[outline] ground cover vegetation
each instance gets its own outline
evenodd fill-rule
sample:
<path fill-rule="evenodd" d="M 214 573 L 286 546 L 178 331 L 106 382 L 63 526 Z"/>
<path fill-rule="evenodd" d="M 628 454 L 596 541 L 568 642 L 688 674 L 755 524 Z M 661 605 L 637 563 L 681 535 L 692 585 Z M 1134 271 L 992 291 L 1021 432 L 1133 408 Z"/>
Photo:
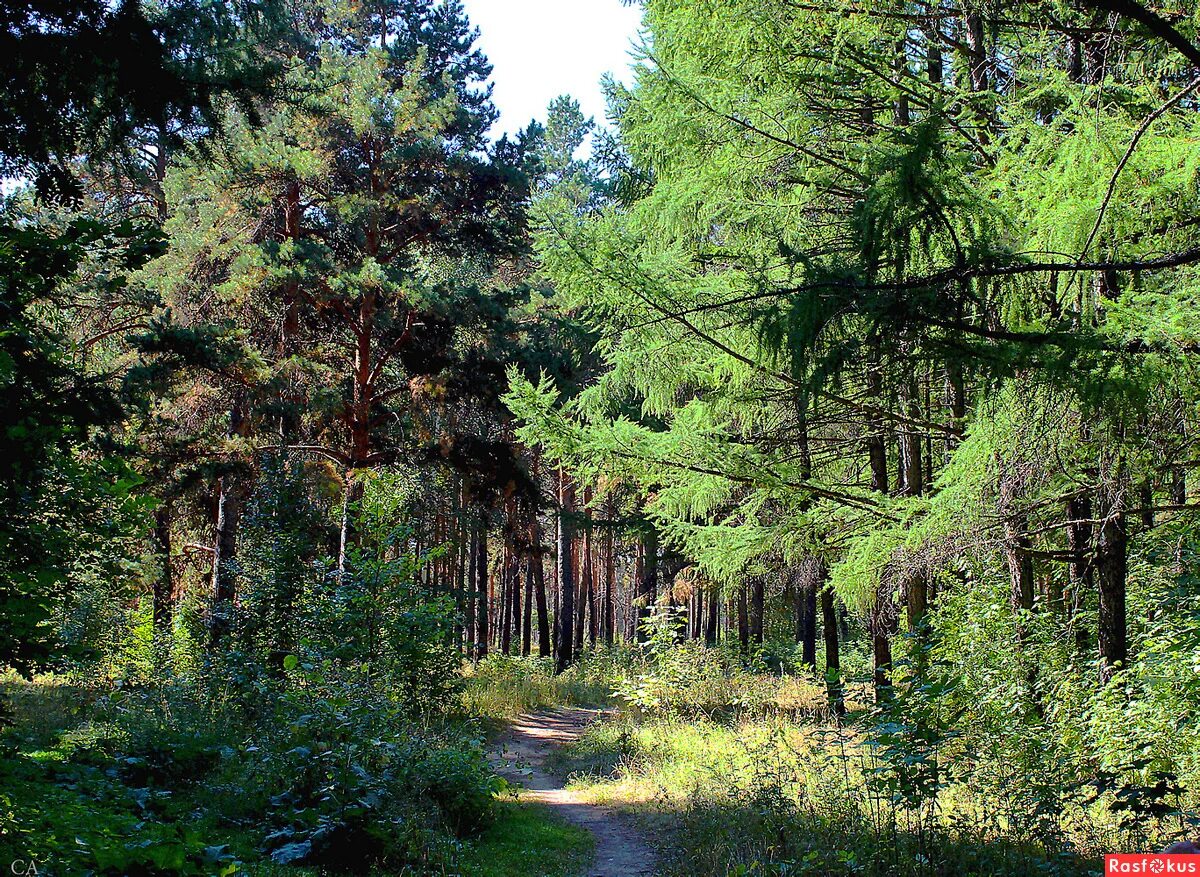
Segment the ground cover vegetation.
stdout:
<path fill-rule="evenodd" d="M 516 797 L 487 761 L 488 736 L 519 713 L 573 703 L 610 710 L 555 761 L 587 798 L 644 816 L 668 874 L 1088 875 L 1104 851 L 1153 849 L 1195 834 L 1200 792 L 1200 539 L 1197 535 L 1197 136 L 1200 66 L 1195 7 L 1106 1 L 977 3 L 646 0 L 634 84 L 607 83 L 611 127 L 600 129 L 566 96 L 517 135 L 494 139 L 488 63 L 455 0 L 55 3 L 26 0 L 0 12 L 0 167 L 6 179 L 0 222 L 0 861 L 37 862 L 40 874 L 574 874 L 586 862 L 591 838 Z"/>

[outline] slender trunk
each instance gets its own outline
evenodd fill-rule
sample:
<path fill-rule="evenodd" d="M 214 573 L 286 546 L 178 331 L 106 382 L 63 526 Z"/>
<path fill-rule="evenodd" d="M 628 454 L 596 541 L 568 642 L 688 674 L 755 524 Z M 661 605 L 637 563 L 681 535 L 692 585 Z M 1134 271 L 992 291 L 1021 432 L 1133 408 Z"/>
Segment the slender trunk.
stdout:
<path fill-rule="evenodd" d="M 949 416 L 947 424 L 948 431 L 945 437 L 943 449 L 945 463 L 949 463 L 951 456 L 960 443 L 963 435 L 966 415 L 965 386 L 962 363 L 952 359 L 946 365 L 945 393 L 944 400 Z"/>
<path fill-rule="evenodd" d="M 513 612 L 512 592 L 517 588 L 514 573 L 514 553 L 510 537 L 506 536 L 502 551 L 502 560 L 500 590 L 500 620 L 499 624 L 500 646 L 502 654 L 509 655 L 511 650 L 512 616 Z"/>
<path fill-rule="evenodd" d="M 173 568 L 171 556 L 172 550 L 171 530 L 172 518 L 172 509 L 169 503 L 164 502 L 155 512 L 155 522 L 153 532 L 156 552 L 161 566 L 159 575 L 155 580 L 153 592 L 153 636 L 156 658 L 165 657 L 170 645 L 172 627 L 174 584 Z"/>
<path fill-rule="evenodd" d="M 795 596 L 796 626 L 796 639 L 802 646 L 802 664 L 813 669 L 816 669 L 816 632 L 817 592 L 813 582 L 803 581 L 798 585 Z"/>
<path fill-rule="evenodd" d="M 1070 626 L 1074 628 L 1076 647 L 1080 654 L 1085 654 L 1089 651 L 1087 626 L 1082 623 L 1082 615 L 1089 600 L 1089 595 L 1095 592 L 1095 578 L 1092 554 L 1093 526 L 1091 522 L 1093 511 L 1091 496 L 1085 493 L 1068 500 L 1066 511 L 1068 520 L 1067 533 L 1067 546 L 1071 558 L 1069 568 L 1070 592 L 1066 600 Z"/>
<path fill-rule="evenodd" d="M 593 583 L 592 544 L 592 529 L 589 521 L 585 526 L 582 540 L 577 545 L 580 557 L 580 566 L 579 597 L 575 623 L 575 648 L 577 653 L 581 652 L 584 644 L 586 617 L 592 594 Z M 585 508 L 588 500 L 588 494 L 585 490 Z"/>
<path fill-rule="evenodd" d="M 538 621 L 538 640 L 539 656 L 548 657 L 552 654 L 550 636 L 549 618 L 543 561 L 545 551 L 542 540 L 536 509 L 530 512 L 530 540 L 532 547 L 532 554 L 530 567 L 536 604 Z"/>
<path fill-rule="evenodd" d="M 1028 633 L 1025 621 L 1034 608 L 1034 573 L 1030 542 L 1027 532 L 1027 522 L 1021 517 L 1005 521 L 1004 554 L 1010 574 L 1010 606 L 1017 619 L 1018 638 L 1023 643 L 1028 639 Z"/>
<path fill-rule="evenodd" d="M 574 488 L 570 479 L 560 469 L 560 512 L 558 518 L 557 551 L 558 578 L 560 593 L 560 606 L 557 620 L 556 653 L 556 671 L 562 673 L 573 663 L 573 623 L 575 611 L 575 587 L 572 557 L 573 529 L 570 518 L 574 504 Z"/>
<path fill-rule="evenodd" d="M 589 576 L 587 582 L 587 599 L 588 621 L 587 629 L 589 646 L 594 647 L 596 643 L 598 635 L 597 615 L 596 606 L 596 591 L 593 566 L 593 570 Z"/>
<path fill-rule="evenodd" d="M 210 641 L 214 646 L 227 634 L 232 624 L 233 608 L 236 587 L 235 562 L 238 532 L 242 509 L 241 491 L 234 475 L 226 474 L 219 479 L 218 488 L 219 492 L 212 573 L 212 606 L 210 624 Z"/>
<path fill-rule="evenodd" d="M 873 676 L 875 703 L 881 704 L 889 700 L 892 694 L 891 672 L 892 658 L 888 624 L 885 611 L 877 609 L 871 624 L 873 651 Z"/>
<path fill-rule="evenodd" d="M 532 632 L 534 593 L 534 566 L 541 561 L 535 550 L 530 550 L 526 557 L 524 602 L 521 629 L 521 656 L 526 657 L 530 656 L 532 647 Z"/>
<path fill-rule="evenodd" d="M 614 641 L 615 617 L 614 595 L 615 579 L 614 532 L 610 527 L 605 534 L 604 551 L 604 573 L 605 577 L 603 614 L 604 618 L 604 637 L 606 644 L 612 645 Z M 610 520 L 612 515 L 610 506 Z"/>
<path fill-rule="evenodd" d="M 737 613 L 739 644 L 743 655 L 748 655 L 750 643 L 750 628 L 748 614 L 748 586 L 743 582 L 738 586 L 737 597 Z"/>
<path fill-rule="evenodd" d="M 710 585 L 708 599 L 708 606 L 705 630 L 705 643 L 710 646 L 716 645 L 718 639 L 720 608 L 720 595 L 716 585 Z"/>
<path fill-rule="evenodd" d="M 1140 513 L 1141 522 L 1144 529 L 1149 530 L 1155 526 L 1155 518 L 1153 488 L 1152 484 L 1148 479 L 1142 483 L 1139 489 L 1139 501 L 1141 506 Z"/>
<path fill-rule="evenodd" d="M 835 603 L 832 590 L 822 581 L 820 596 L 826 655 L 826 672 L 827 692 L 830 708 L 835 715 L 841 717 L 845 712 L 845 708 L 840 671 L 839 642 Z"/>
<path fill-rule="evenodd" d="M 361 534 L 357 520 L 360 504 L 364 494 L 364 483 L 353 469 L 346 474 L 346 486 L 343 493 L 342 519 L 339 542 L 338 571 L 340 579 L 346 575 L 350 552 L 361 543 Z"/>
<path fill-rule="evenodd" d="M 482 659 L 488 655 L 489 633 L 489 601 L 488 597 L 489 581 L 487 535 L 488 537 L 489 517 L 487 509 L 481 508 L 479 512 L 477 537 L 475 541 L 475 558 L 474 562 L 476 601 L 475 636 L 474 652 L 476 660 Z"/>
<path fill-rule="evenodd" d="M 764 641 L 765 585 L 764 576 L 754 576 L 751 583 L 750 602 L 750 636 L 756 646 L 762 646 Z"/>
<path fill-rule="evenodd" d="M 1127 667 L 1129 659 L 1127 636 L 1126 601 L 1127 567 L 1127 529 L 1123 495 L 1120 485 L 1108 485 L 1101 492 L 1100 523 L 1096 556 L 1096 570 L 1099 589 L 1099 610 L 1098 641 L 1102 681 L 1108 682 L 1117 670 Z"/>
<path fill-rule="evenodd" d="M 645 550 L 644 541 L 639 537 L 635 543 L 635 552 L 633 576 L 627 583 L 626 617 L 627 625 L 626 640 L 631 643 L 638 640 L 638 628 L 639 612 L 637 604 L 645 573 Z"/>
<path fill-rule="evenodd" d="M 465 585 L 467 592 L 467 599 L 465 623 L 465 652 L 473 662 L 476 658 L 476 645 L 477 591 L 476 584 L 477 580 L 476 567 L 477 562 L 478 526 L 477 521 L 471 520 L 469 528 L 467 555 L 467 569 Z"/>
<path fill-rule="evenodd" d="M 211 580 L 212 586 L 212 603 L 210 621 L 210 644 L 216 645 L 231 628 L 236 584 L 234 563 L 236 556 L 240 521 L 245 498 L 245 487 L 239 474 L 228 471 L 218 479 L 218 495 Z M 229 436 L 244 437 L 250 433 L 250 422 L 244 407 L 244 401 L 239 398 L 231 407 Z"/>
<path fill-rule="evenodd" d="M 891 696 L 890 677 L 892 661 L 889 633 L 891 629 L 890 618 L 891 613 L 878 604 L 883 597 L 877 597 L 877 606 L 871 621 L 872 634 L 875 699 L 878 704 Z M 867 447 L 872 490 L 885 495 L 889 490 L 889 479 L 886 438 L 886 425 L 880 416 L 872 415 L 869 420 L 866 443 Z M 877 367 L 872 367 L 867 374 L 867 389 L 869 398 L 878 404 L 882 403 L 882 379 Z"/>
<path fill-rule="evenodd" d="M 1171 471 L 1171 481 L 1169 491 L 1171 504 L 1178 505 L 1184 505 L 1187 500 L 1186 477 L 1185 470 L 1181 467 L 1173 467 Z"/>
<path fill-rule="evenodd" d="M 648 523 L 641 536 L 644 548 L 643 561 L 643 576 L 640 583 L 637 612 L 637 642 L 646 642 L 647 632 L 644 628 L 644 622 L 650 617 L 653 606 L 657 599 L 658 577 L 658 536 L 656 528 Z"/>
<path fill-rule="evenodd" d="M 1034 609 L 1035 591 L 1035 579 L 1030 539 L 1027 534 L 1028 525 L 1023 515 L 1005 520 L 1004 552 L 1010 575 L 1010 605 L 1015 617 L 1018 642 L 1020 648 L 1019 659 L 1025 666 L 1025 674 L 1038 716 L 1044 715 L 1044 706 L 1037 694 L 1038 667 L 1036 663 L 1027 652 L 1027 646 L 1030 636 L 1028 623 Z"/>

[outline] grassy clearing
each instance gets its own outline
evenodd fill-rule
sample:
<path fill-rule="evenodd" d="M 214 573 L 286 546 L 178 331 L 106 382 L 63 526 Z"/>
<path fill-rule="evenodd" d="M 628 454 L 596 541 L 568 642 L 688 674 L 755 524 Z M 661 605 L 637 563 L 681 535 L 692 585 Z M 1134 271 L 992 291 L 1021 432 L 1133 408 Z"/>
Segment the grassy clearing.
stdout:
<path fill-rule="evenodd" d="M 1095 855 L 1103 843 L 1102 829 L 1081 822 L 1061 849 L 1046 849 L 999 801 L 985 809 L 972 788 L 949 789 L 942 809 L 935 813 L 908 812 L 871 790 L 869 779 L 878 766 L 858 734 L 828 726 L 802 724 L 785 719 L 743 721 L 731 724 L 695 719 L 627 717 L 593 726 L 578 743 L 559 752 L 556 766 L 572 775 L 571 786 L 592 802 L 628 807 L 651 820 L 669 836 L 668 875 L 887 875 L 891 877 L 955 877 L 1034 874 L 1087 875 L 1100 867 Z"/>
<path fill-rule="evenodd" d="M 555 676 L 553 661 L 549 658 L 492 655 L 475 666 L 467 665 L 464 670 L 465 680 L 463 707 L 467 715 L 494 723 L 503 722 L 529 711 L 560 706 L 606 707 L 614 703 L 613 682 L 627 659 L 622 652 L 602 650 L 589 655 L 565 673 Z"/>

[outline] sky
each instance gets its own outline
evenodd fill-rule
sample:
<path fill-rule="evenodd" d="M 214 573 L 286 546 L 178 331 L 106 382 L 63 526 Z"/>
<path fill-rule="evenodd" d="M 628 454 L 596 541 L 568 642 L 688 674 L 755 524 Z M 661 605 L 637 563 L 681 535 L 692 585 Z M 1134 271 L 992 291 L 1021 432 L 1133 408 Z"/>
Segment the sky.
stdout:
<path fill-rule="evenodd" d="M 630 50 L 635 41 L 641 15 L 640 6 L 624 7 L 619 0 L 462 0 L 470 21 L 482 31 L 478 43 L 493 65 L 494 102 L 501 115 L 492 132 L 493 136 L 521 130 L 534 118 L 544 121 L 548 102 L 564 93 L 577 99 L 585 116 L 593 116 L 598 124 L 605 123 L 605 103 L 598 81 L 608 71 L 627 84 L 632 83 Z"/>

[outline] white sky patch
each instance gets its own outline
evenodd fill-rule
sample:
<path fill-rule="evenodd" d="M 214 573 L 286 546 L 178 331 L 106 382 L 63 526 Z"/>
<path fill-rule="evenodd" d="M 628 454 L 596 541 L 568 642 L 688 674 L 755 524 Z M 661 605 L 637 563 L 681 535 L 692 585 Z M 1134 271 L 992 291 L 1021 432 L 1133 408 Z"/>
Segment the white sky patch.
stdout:
<path fill-rule="evenodd" d="M 559 95 L 568 94 L 579 101 L 584 115 L 593 117 L 600 126 L 605 123 L 606 107 L 599 83 L 603 73 L 612 73 L 619 81 L 632 84 L 632 48 L 636 41 L 642 13 L 640 6 L 626 7 L 618 0 L 462 0 L 471 23 L 482 31 L 478 43 L 493 65 L 494 102 L 501 115 L 491 132 L 497 138 L 505 132 L 515 134 L 534 118 L 544 122 L 548 103 Z"/>

